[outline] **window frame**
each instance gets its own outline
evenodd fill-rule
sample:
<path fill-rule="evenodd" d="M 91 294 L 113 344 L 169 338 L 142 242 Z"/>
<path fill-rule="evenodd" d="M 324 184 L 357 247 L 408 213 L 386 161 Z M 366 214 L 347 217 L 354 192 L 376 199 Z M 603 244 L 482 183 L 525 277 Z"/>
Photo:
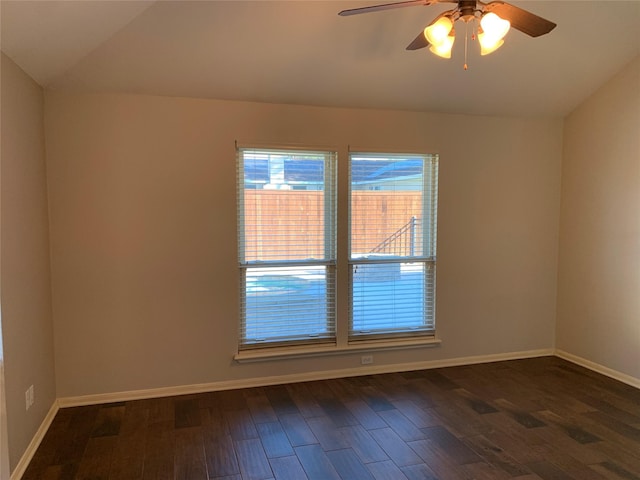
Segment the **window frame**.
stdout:
<path fill-rule="evenodd" d="M 440 345 L 441 340 L 436 337 L 435 324 L 435 281 L 437 226 L 438 169 L 439 157 L 437 153 L 412 152 L 403 154 L 402 150 L 384 151 L 377 149 L 340 150 L 335 148 L 302 146 L 240 145 L 236 144 L 237 184 L 238 263 L 240 275 L 240 317 L 238 321 L 238 350 L 234 358 L 239 363 L 313 356 L 322 356 L 352 352 L 420 348 Z M 242 226 L 245 211 L 244 198 L 244 164 L 241 160 L 240 151 L 267 151 L 321 153 L 331 155 L 329 176 L 331 180 L 331 192 L 327 193 L 325 177 L 325 255 L 325 259 L 306 262 L 258 262 L 254 264 L 244 261 L 246 240 Z M 429 236 L 433 240 L 424 251 L 427 255 L 404 257 L 393 259 L 368 261 L 351 257 L 351 156 L 363 154 L 390 157 L 405 155 L 429 158 L 431 163 L 425 162 L 425 178 L 427 169 L 434 180 L 428 184 L 432 190 L 423 189 L 423 210 L 431 212 L 429 235 L 424 235 L 424 242 Z M 327 286 L 333 290 L 332 312 L 327 313 L 333 315 L 333 337 L 316 340 L 248 343 L 242 341 L 244 316 L 242 308 L 246 303 L 246 276 L 248 269 L 254 266 L 302 265 L 305 264 L 324 265 L 327 269 Z M 352 336 L 351 332 L 353 300 L 353 284 L 352 267 L 356 264 L 391 263 L 398 260 L 403 261 L 420 262 L 433 268 L 432 309 L 432 329 L 411 334 L 392 332 L 383 334 Z M 347 228 L 346 235 L 339 236 L 338 228 Z M 338 204 L 338 198 L 347 202 L 346 207 Z M 332 255 L 327 255 L 327 248 L 332 249 Z M 340 163 L 338 157 L 347 159 Z"/>
<path fill-rule="evenodd" d="M 349 227 L 348 240 L 349 300 L 348 343 L 352 345 L 374 341 L 412 340 L 421 337 L 434 339 L 436 332 L 436 270 L 438 179 L 439 156 L 434 153 L 395 153 L 364 150 L 350 150 L 349 155 L 349 179 L 348 183 Z M 353 193 L 360 190 L 353 189 L 353 161 L 355 157 L 374 159 L 397 159 L 418 158 L 422 159 L 421 204 L 421 254 L 415 255 L 412 247 L 409 255 L 395 255 L 364 257 L 355 257 L 353 250 L 354 237 L 353 226 Z M 354 273 L 358 266 L 380 267 L 407 264 L 423 264 L 423 290 L 424 326 L 420 328 L 381 328 L 376 332 L 355 329 L 354 318 L 356 301 Z"/>
<path fill-rule="evenodd" d="M 240 307 L 238 327 L 238 351 L 245 351 L 270 348 L 289 348 L 319 344 L 324 345 L 335 345 L 337 327 L 335 302 L 336 292 L 336 256 L 337 230 L 336 226 L 337 198 L 337 151 L 325 149 L 311 149 L 296 147 L 245 147 L 236 145 L 237 192 L 238 265 L 240 273 Z M 323 258 L 317 259 L 308 258 L 304 259 L 247 260 L 246 216 L 245 193 L 247 189 L 245 182 L 245 154 L 285 154 L 305 156 L 322 156 L 324 164 L 323 174 L 323 212 L 324 216 L 323 233 Z M 295 338 L 275 337 L 270 340 L 249 339 L 245 334 L 247 330 L 247 286 L 248 272 L 252 269 L 279 269 L 297 267 L 323 267 L 325 274 L 326 319 L 327 334 L 318 336 L 310 334 L 306 336 L 299 335 Z"/>

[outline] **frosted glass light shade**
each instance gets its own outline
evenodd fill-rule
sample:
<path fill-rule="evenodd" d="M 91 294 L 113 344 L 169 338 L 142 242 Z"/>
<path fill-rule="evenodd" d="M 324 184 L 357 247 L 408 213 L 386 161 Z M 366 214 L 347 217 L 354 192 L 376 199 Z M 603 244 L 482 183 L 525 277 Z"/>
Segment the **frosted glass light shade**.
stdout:
<path fill-rule="evenodd" d="M 428 48 L 434 54 L 443 58 L 451 58 L 451 53 L 455 38 L 454 36 L 448 35 L 441 43 L 437 44 L 433 44 Z"/>
<path fill-rule="evenodd" d="M 491 53 L 501 47 L 504 43 L 503 37 L 507 34 L 510 28 L 510 22 L 501 18 L 493 13 L 486 13 L 480 21 L 481 31 L 478 35 L 478 39 L 481 47 L 481 55 L 486 55 Z"/>
<path fill-rule="evenodd" d="M 497 15 L 491 12 L 484 15 L 483 16 L 480 22 L 484 34 L 492 39 L 496 39 L 496 42 L 504 37 L 508 32 L 510 28 L 510 22 L 501 18 Z"/>
<path fill-rule="evenodd" d="M 499 48 L 504 44 L 504 40 L 500 39 L 496 41 L 490 40 L 492 39 L 487 40 L 487 38 L 481 33 L 477 36 L 481 47 L 481 56 L 487 55 L 495 51 Z"/>
<path fill-rule="evenodd" d="M 444 16 L 439 18 L 433 23 L 424 29 L 424 36 L 430 44 L 437 47 L 444 42 L 447 42 L 447 38 L 453 27 L 453 23 L 450 18 Z"/>

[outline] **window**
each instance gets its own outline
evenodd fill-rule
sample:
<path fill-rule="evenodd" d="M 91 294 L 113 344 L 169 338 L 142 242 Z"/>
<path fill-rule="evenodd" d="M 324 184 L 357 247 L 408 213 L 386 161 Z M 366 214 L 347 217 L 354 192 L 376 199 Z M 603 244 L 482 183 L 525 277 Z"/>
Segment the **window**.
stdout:
<path fill-rule="evenodd" d="M 349 157 L 349 176 L 345 168 L 343 191 L 350 194 L 349 205 L 337 209 L 337 153 L 328 151 L 317 151 L 238 148 L 238 213 L 239 262 L 241 289 L 240 351 L 265 347 L 316 344 L 338 345 L 344 349 L 363 341 L 433 335 L 435 330 L 436 218 L 438 162 L 435 155 L 415 155 L 351 153 Z M 343 236 L 345 257 L 344 278 L 337 279 L 337 215 L 342 215 L 346 226 L 349 215 L 349 235 Z M 340 302 L 349 302 L 348 318 L 346 305 L 339 309 L 336 300 L 336 286 L 338 282 L 346 294 L 339 297 Z M 345 312 L 345 318 L 337 318 L 337 311 Z"/>
<path fill-rule="evenodd" d="M 335 224 L 335 195 L 336 153 L 287 150 L 264 150 L 238 149 L 239 207 L 239 263 L 241 275 L 241 306 L 240 349 L 281 345 L 334 342 L 336 329 L 335 314 L 336 229 Z"/>
<path fill-rule="evenodd" d="M 350 255 L 351 289 L 349 342 L 402 336 L 433 335 L 435 330 L 436 215 L 437 207 L 437 155 L 388 155 L 361 153 L 350 153 Z"/>

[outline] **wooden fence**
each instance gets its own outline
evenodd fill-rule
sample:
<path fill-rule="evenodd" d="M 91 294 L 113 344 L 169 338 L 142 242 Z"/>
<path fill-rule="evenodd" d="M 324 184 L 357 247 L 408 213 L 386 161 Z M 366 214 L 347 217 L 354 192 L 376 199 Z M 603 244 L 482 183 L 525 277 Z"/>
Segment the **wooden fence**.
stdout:
<path fill-rule="evenodd" d="M 288 259 L 323 258 L 323 242 L 324 216 L 323 193 L 316 191 L 302 191 L 246 190 L 244 199 L 245 233 L 247 260 L 271 260 L 284 242 L 292 246 L 287 253 Z M 352 227 L 355 239 L 352 248 L 355 253 L 369 253 L 410 221 L 412 217 L 416 218 L 416 238 L 421 239 L 422 196 L 420 192 L 356 191 L 353 195 L 351 210 Z M 409 245 L 405 254 L 409 254 Z M 338 206 L 341 210 L 346 207 Z"/>

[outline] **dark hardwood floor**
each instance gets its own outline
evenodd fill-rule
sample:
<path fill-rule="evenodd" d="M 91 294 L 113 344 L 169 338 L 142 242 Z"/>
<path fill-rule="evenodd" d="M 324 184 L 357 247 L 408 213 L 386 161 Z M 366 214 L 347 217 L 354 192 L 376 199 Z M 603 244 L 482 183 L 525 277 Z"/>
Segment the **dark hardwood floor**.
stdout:
<path fill-rule="evenodd" d="M 89 479 L 129 480 L 280 479 L 358 480 L 363 479 L 544 479 L 553 480 L 640 479 L 640 391 L 555 357 L 533 359 L 303 383 L 60 409 L 22 480 Z"/>

